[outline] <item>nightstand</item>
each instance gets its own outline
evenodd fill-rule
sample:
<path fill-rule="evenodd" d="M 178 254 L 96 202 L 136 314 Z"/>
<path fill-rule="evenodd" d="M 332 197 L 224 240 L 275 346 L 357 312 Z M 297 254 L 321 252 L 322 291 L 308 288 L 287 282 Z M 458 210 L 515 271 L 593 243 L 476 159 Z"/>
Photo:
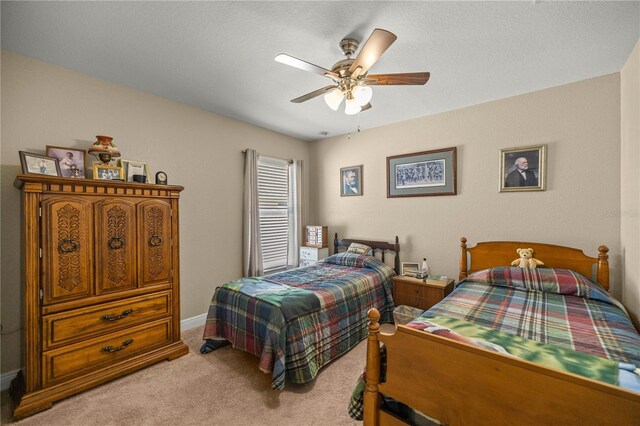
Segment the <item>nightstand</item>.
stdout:
<path fill-rule="evenodd" d="M 452 292 L 454 285 L 454 279 L 444 280 L 425 280 L 402 276 L 395 276 L 393 279 L 393 295 L 395 306 L 404 305 L 418 308 L 423 310 L 427 310 L 439 302 L 445 297 Z"/>
<path fill-rule="evenodd" d="M 308 266 L 312 265 L 325 258 L 329 256 L 329 247 L 322 248 L 302 246 L 301 245 L 299 253 L 299 266 Z"/>

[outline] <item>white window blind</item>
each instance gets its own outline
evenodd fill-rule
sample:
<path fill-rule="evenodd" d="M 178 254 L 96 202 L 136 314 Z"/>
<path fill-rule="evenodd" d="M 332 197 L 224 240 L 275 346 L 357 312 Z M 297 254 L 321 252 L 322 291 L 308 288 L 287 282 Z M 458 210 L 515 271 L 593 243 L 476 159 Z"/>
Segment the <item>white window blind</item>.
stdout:
<path fill-rule="evenodd" d="M 288 161 L 264 156 L 258 156 L 258 184 L 260 219 L 260 230 L 263 260 L 263 269 L 265 274 L 286 269 L 287 264 L 288 226 Z"/>

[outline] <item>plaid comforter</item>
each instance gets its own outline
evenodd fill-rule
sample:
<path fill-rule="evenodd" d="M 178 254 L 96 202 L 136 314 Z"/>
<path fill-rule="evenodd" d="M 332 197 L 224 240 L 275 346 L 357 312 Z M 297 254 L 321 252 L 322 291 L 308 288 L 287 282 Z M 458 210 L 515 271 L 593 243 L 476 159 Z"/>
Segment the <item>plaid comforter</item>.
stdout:
<path fill-rule="evenodd" d="M 500 267 L 476 272 L 460 283 L 451 295 L 425 313 L 424 318 L 444 316 L 468 321 L 536 341 L 555 345 L 613 360 L 631 363 L 640 366 L 640 336 L 633 326 L 621 304 L 614 299 L 601 287 L 578 273 L 568 270 L 542 268 L 532 269 Z"/>
<path fill-rule="evenodd" d="M 272 385 L 274 389 L 283 389 L 286 381 L 294 383 L 305 383 L 313 380 L 321 367 L 348 351 L 367 336 L 368 310 L 374 306 L 380 311 L 384 322 L 391 322 L 393 303 L 391 290 L 393 269 L 373 257 L 348 253 L 339 253 L 311 266 L 292 270 L 263 277 L 243 279 L 218 287 L 213 295 L 203 335 L 204 339 L 222 338 L 230 341 L 233 347 L 246 351 L 260 357 L 259 366 L 262 371 L 272 372 Z"/>
<path fill-rule="evenodd" d="M 500 267 L 476 272 L 460 283 L 448 297 L 409 323 L 407 327 L 445 336 L 478 347 L 504 353 L 552 368 L 573 373 L 640 392 L 640 336 L 633 326 L 623 306 L 609 295 L 602 287 L 576 272 L 568 270 L 540 268 L 532 269 Z M 363 372 L 356 385 L 349 404 L 349 415 L 356 420 L 362 420 L 365 377 Z M 395 411 L 398 415 L 413 414 L 409 408 L 397 402 L 404 410 Z"/>

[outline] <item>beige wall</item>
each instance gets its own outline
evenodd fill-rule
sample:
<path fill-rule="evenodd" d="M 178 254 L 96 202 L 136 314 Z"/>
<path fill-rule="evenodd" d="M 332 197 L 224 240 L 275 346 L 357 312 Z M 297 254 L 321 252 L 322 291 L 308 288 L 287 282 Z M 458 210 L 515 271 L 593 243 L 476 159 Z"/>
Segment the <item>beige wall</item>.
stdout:
<path fill-rule="evenodd" d="M 513 240 L 538 241 L 584 248 L 589 255 L 596 256 L 599 244 L 605 244 L 611 248 L 613 276 L 612 292 L 618 297 L 622 293 L 617 265 L 620 258 L 620 220 L 617 214 L 620 204 L 620 78 L 618 73 L 575 83 L 356 133 L 349 140 L 344 136 L 313 142 L 311 151 L 312 169 L 311 203 L 316 225 L 329 225 L 329 230 L 347 237 L 390 240 L 397 234 L 401 240 L 402 260 L 414 262 L 426 256 L 433 272 L 458 277 L 459 236 L 466 236 L 470 243 L 486 240 Z M 458 196 L 386 198 L 386 156 L 454 146 L 458 149 Z M 499 148 L 537 144 L 548 144 L 547 190 L 543 192 L 498 193 Z M 341 198 L 339 194 L 339 168 L 363 164 L 363 196 Z M 427 87 L 424 96 L 430 96 Z"/>
<path fill-rule="evenodd" d="M 1 266 L 1 302 L 3 334 L 20 328 L 20 284 L 19 191 L 12 186 L 16 174 L 20 171 L 18 150 L 43 153 L 47 144 L 73 147 L 88 148 L 98 134 L 112 135 L 126 159 L 146 160 L 150 165 L 152 174 L 159 170 L 167 171 L 170 183 L 186 186 L 181 201 L 181 318 L 186 319 L 206 312 L 215 286 L 241 276 L 242 230 L 241 226 L 242 208 L 243 148 L 251 147 L 262 153 L 285 158 L 298 158 L 308 164 L 308 143 L 112 83 L 4 51 L 2 55 L 1 204 L 2 259 Z M 2 373 L 19 368 L 20 332 L 2 336 Z"/>
<path fill-rule="evenodd" d="M 639 167 L 640 161 L 640 40 L 621 71 L 621 205 L 620 209 L 621 231 L 621 251 L 623 255 L 623 280 L 625 284 L 623 294 L 623 301 L 636 325 L 640 325 L 640 171 Z"/>

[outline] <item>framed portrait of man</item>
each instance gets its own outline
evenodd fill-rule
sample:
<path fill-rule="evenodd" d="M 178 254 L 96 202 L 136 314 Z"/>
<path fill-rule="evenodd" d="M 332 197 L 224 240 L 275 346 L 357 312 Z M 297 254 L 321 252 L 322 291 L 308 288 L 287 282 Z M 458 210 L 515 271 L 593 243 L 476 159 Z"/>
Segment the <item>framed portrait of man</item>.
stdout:
<path fill-rule="evenodd" d="M 528 146 L 500 149 L 499 192 L 532 191 L 545 191 L 546 145 L 539 145 L 535 146 Z"/>
<path fill-rule="evenodd" d="M 349 196 L 359 196 L 363 195 L 362 180 L 362 174 L 363 166 L 361 165 L 346 167 L 340 169 L 340 194 L 342 197 Z"/>

